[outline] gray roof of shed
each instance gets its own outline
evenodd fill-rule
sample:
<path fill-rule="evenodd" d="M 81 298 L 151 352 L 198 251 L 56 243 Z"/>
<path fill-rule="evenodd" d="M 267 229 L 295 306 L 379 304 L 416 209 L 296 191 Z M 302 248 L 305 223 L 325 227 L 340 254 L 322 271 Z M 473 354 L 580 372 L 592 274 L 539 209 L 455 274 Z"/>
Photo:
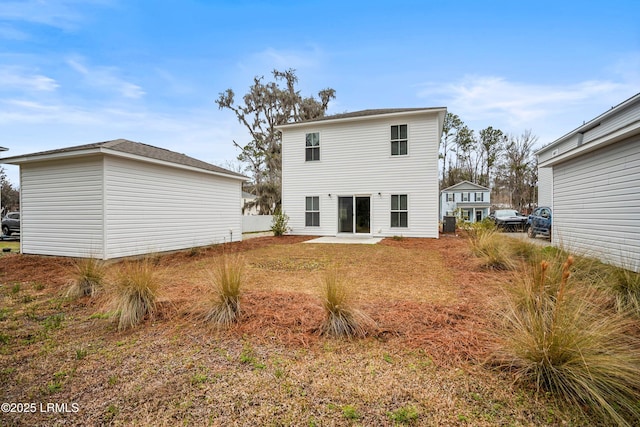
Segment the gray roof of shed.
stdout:
<path fill-rule="evenodd" d="M 0 162 L 9 163 L 13 160 L 31 159 L 51 155 L 79 152 L 96 149 L 105 149 L 148 158 L 209 171 L 232 176 L 246 178 L 244 175 L 199 160 L 180 153 L 138 142 L 135 142 L 124 139 L 116 139 L 118 140 L 107 141 L 45 151 L 34 153 L 4 158 L 0 159 Z"/>

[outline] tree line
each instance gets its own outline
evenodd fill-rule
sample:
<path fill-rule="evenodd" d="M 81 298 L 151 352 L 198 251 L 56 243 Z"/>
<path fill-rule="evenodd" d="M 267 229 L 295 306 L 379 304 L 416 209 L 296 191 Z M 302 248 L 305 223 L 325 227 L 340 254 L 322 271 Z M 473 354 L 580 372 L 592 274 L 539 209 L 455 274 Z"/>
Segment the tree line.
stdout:
<path fill-rule="evenodd" d="M 456 114 L 446 113 L 440 144 L 440 188 L 444 189 L 466 180 L 492 189 L 492 203 L 507 206 L 521 211 L 533 207 L 537 202 L 537 160 L 532 151 L 538 139 L 530 130 L 526 130 L 520 135 L 511 135 L 491 126 L 476 132 L 468 127 Z"/>

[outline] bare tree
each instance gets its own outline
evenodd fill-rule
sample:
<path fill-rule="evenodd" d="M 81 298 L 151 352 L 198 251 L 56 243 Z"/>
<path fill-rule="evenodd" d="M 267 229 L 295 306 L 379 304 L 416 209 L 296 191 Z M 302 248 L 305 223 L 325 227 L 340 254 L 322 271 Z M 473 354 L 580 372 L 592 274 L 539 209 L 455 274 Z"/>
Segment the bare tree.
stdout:
<path fill-rule="evenodd" d="M 444 119 L 442 136 L 441 137 L 439 158 L 443 160 L 442 173 L 442 188 L 448 186 L 444 183 L 449 180 L 446 178 L 448 177 L 447 168 L 451 167 L 448 163 L 448 157 L 450 152 L 455 150 L 456 139 L 458 132 L 465 125 L 457 115 L 447 112 Z"/>
<path fill-rule="evenodd" d="M 281 201 L 281 135 L 275 128 L 282 124 L 307 120 L 324 116 L 330 101 L 335 98 L 335 90 L 328 88 L 318 92 L 319 101 L 313 97 L 302 97 L 296 87 L 298 80 L 293 69 L 289 69 L 283 72 L 276 70 L 272 71 L 274 82 L 264 82 L 264 77 L 255 77 L 254 82 L 242 99 L 243 104 L 235 104 L 235 93 L 230 88 L 220 94 L 216 102 L 220 109 L 228 109 L 234 112 L 239 122 L 249 130 L 250 142 L 243 144 L 233 141 L 234 145 L 241 150 L 238 159 L 248 165 L 248 170 L 253 180 L 253 184 L 257 198 L 256 202 L 262 214 L 272 214 L 279 208 Z M 279 86 L 284 82 L 284 87 Z"/>
<path fill-rule="evenodd" d="M 536 161 L 532 151 L 534 146 L 538 139 L 530 130 L 525 130 L 521 136 L 510 136 L 506 145 L 504 153 L 504 160 L 500 166 L 499 172 L 500 176 L 500 184 L 508 194 L 511 206 L 519 210 L 534 203 L 535 190 L 531 187 L 535 187 L 536 177 Z"/>

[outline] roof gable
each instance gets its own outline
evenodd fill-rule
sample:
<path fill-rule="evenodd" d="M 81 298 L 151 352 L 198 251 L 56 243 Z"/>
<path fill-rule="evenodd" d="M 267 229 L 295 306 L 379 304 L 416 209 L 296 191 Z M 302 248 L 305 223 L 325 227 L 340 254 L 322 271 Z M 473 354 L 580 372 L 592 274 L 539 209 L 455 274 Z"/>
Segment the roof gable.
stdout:
<path fill-rule="evenodd" d="M 490 189 L 486 187 L 473 183 L 469 181 L 462 181 L 452 186 L 442 190 L 441 192 L 465 191 L 490 191 Z"/>
<path fill-rule="evenodd" d="M 31 161 L 44 160 L 61 157 L 69 157 L 87 155 L 98 153 L 113 154 L 121 153 L 133 156 L 139 158 L 151 159 L 202 170 L 238 178 L 246 178 L 245 176 L 182 154 L 172 151 L 142 143 L 131 141 L 124 139 L 115 140 L 75 146 L 0 159 L 2 163 L 19 164 Z"/>

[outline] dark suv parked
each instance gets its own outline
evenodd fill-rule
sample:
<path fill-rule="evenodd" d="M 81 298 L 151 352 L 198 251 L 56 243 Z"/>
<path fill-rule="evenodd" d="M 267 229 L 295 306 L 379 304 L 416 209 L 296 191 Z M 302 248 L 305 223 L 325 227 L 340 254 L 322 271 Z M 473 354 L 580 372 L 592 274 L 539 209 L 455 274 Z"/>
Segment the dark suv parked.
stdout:
<path fill-rule="evenodd" d="M 523 231 L 528 221 L 527 217 L 523 215 L 516 210 L 510 209 L 503 209 L 501 210 L 497 210 L 490 214 L 489 218 L 495 222 L 497 228 L 506 231 Z"/>
<path fill-rule="evenodd" d="M 9 212 L 2 221 L 2 234 L 9 236 L 14 232 L 20 233 L 20 212 Z"/>
<path fill-rule="evenodd" d="M 530 238 L 534 238 L 538 235 L 542 235 L 551 239 L 552 219 L 552 210 L 548 207 L 538 207 L 529 216 L 527 224 L 527 233 Z"/>

